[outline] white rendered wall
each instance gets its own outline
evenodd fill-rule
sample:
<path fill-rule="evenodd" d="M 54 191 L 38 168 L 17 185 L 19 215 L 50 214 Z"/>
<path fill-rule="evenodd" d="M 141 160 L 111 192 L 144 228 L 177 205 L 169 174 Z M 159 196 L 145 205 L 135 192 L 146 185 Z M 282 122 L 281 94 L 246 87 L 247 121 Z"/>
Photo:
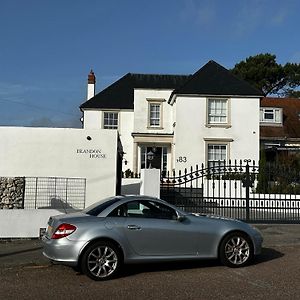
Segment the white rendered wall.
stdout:
<path fill-rule="evenodd" d="M 98 110 L 84 110 L 83 115 L 83 128 L 86 129 L 100 129 L 101 127 L 102 121 L 101 116 L 102 118 L 102 112 Z"/>
<path fill-rule="evenodd" d="M 89 84 L 91 83 L 88 83 L 87 92 L 87 100 L 88 100 L 95 96 L 95 83 Z"/>
<path fill-rule="evenodd" d="M 0 238 L 38 238 L 40 234 L 40 228 L 47 228 L 47 223 L 50 216 L 58 215 L 64 213 L 60 211 L 53 209 L 27 210 L 20 209 L 18 210 L 0 210 Z"/>
<path fill-rule="evenodd" d="M 115 110 L 105 109 L 101 110 L 84 110 L 84 118 L 83 129 L 103 129 L 103 111 L 114 111 L 119 113 L 119 127 L 118 129 L 120 137 L 121 142 L 123 147 L 124 155 L 122 170 L 125 171 L 128 169 L 133 170 L 133 137 L 132 137 L 134 118 L 134 114 L 133 110 Z M 127 165 L 124 164 L 125 160 L 127 161 Z M 105 130 L 110 130 L 109 128 Z"/>
<path fill-rule="evenodd" d="M 116 187 L 116 168 L 117 146 L 118 134 L 116 130 L 96 130 L 48 128 L 3 127 L 0 127 L 0 136 L 1 140 L 0 153 L 0 176 L 7 177 L 25 176 L 26 177 L 56 177 L 79 178 L 86 178 L 86 206 L 109 196 L 115 195 Z M 94 154 L 95 150 L 99 154 Z M 86 139 L 89 136 L 91 140 Z"/>
<path fill-rule="evenodd" d="M 133 170 L 133 137 L 132 137 L 134 118 L 134 112 L 132 111 L 120 111 L 119 114 L 119 133 L 124 152 L 122 169 L 125 171 L 128 169 Z M 125 161 L 127 161 L 127 165 L 125 165 Z"/>
<path fill-rule="evenodd" d="M 171 94 L 172 90 L 161 90 L 139 89 L 135 89 L 134 92 L 134 133 L 161 133 L 159 134 L 167 133 L 173 133 L 173 107 L 167 103 L 168 100 Z M 148 127 L 148 108 L 150 100 L 164 100 L 162 103 L 162 124 L 161 129 L 151 128 Z"/>
<path fill-rule="evenodd" d="M 174 147 L 175 151 L 174 160 L 175 169 L 178 170 L 191 167 L 197 164 L 205 163 L 207 159 L 206 148 L 208 143 L 215 143 L 207 140 L 213 140 L 217 141 L 232 140 L 229 144 L 228 151 L 228 159 L 246 159 L 259 160 L 259 98 L 233 98 L 229 99 L 230 120 L 230 128 L 214 127 L 210 127 L 206 126 L 207 118 L 207 102 L 205 97 L 178 97 L 176 100 L 176 123 L 174 138 Z M 186 162 L 183 160 L 179 161 L 181 157 L 186 157 Z"/>

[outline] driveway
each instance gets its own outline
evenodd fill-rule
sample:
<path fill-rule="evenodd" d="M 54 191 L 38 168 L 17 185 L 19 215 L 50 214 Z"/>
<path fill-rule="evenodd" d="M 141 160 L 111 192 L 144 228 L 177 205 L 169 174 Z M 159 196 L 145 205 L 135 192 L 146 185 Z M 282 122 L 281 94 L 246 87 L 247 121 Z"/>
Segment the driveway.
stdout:
<path fill-rule="evenodd" d="M 220 265 L 215 261 L 209 261 L 182 263 L 157 264 L 128 266 L 120 278 L 105 282 L 94 282 L 85 276 L 75 272 L 72 268 L 50 264 L 41 254 L 40 242 L 36 240 L 0 241 L 0 299 L 31 299 L 35 297 L 41 299 L 59 298 L 70 299 L 78 298 L 95 299 L 222 299 L 299 299 L 300 291 L 300 225 L 259 225 L 258 227 L 262 232 L 265 240 L 262 254 L 256 259 L 255 264 L 245 268 L 237 269 L 231 269 Z"/>

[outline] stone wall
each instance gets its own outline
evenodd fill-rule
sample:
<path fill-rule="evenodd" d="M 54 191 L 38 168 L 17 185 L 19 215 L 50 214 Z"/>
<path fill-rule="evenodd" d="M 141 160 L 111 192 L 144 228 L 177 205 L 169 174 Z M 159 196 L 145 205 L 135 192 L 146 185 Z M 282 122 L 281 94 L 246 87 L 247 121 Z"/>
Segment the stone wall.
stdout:
<path fill-rule="evenodd" d="M 22 209 L 23 207 L 24 198 L 25 178 L 23 177 L 0 177 L 0 209 Z"/>

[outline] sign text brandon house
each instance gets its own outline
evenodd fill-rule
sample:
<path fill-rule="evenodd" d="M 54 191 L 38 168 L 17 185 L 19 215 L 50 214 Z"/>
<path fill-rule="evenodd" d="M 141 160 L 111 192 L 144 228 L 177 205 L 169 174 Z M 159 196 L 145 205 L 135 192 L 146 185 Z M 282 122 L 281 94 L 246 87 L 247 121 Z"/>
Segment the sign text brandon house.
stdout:
<path fill-rule="evenodd" d="M 82 154 L 86 155 L 90 158 L 106 158 L 106 154 L 102 153 L 102 150 L 100 149 L 77 149 L 77 154 Z"/>

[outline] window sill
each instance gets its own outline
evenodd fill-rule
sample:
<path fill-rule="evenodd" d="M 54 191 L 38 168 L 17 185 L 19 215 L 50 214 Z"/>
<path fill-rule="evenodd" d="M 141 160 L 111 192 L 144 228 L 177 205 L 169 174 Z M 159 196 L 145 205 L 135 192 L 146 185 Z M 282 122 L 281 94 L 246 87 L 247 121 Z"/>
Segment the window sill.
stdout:
<path fill-rule="evenodd" d="M 154 126 L 148 126 L 147 129 L 152 130 L 162 130 L 165 128 L 161 127 L 157 126 L 158 127 Z"/>
<path fill-rule="evenodd" d="M 284 125 L 281 123 L 277 123 L 273 122 L 275 123 L 268 122 L 264 122 L 260 121 L 260 126 L 270 126 L 277 127 L 281 127 Z"/>
<path fill-rule="evenodd" d="M 228 124 L 206 124 L 205 127 L 210 128 L 223 128 L 227 129 L 232 127 L 232 125 Z"/>

